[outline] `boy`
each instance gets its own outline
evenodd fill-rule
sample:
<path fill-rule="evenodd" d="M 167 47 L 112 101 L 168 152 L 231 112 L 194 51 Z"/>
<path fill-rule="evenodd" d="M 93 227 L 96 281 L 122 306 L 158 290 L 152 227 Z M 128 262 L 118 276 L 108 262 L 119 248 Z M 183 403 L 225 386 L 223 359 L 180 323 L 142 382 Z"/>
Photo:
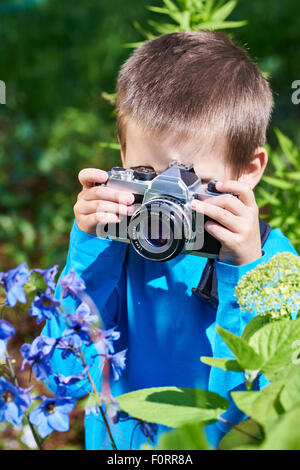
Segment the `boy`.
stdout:
<path fill-rule="evenodd" d="M 146 387 L 165 386 L 194 387 L 211 390 L 229 398 L 230 391 L 244 388 L 241 374 L 214 369 L 200 362 L 200 356 L 228 357 L 229 349 L 215 332 L 216 323 L 239 336 L 253 314 L 241 312 L 234 296 L 234 289 L 241 276 L 279 252 L 286 251 L 297 254 L 290 242 L 278 228 L 271 231 L 262 247 L 258 208 L 252 191 L 260 180 L 267 164 L 267 152 L 263 146 L 273 103 L 268 84 L 246 53 L 223 33 L 197 31 L 167 34 L 146 42 L 122 65 L 117 84 L 117 126 L 123 166 L 150 165 L 159 173 L 167 168 L 171 160 L 180 160 L 182 164 L 193 163 L 196 174 L 205 183 L 212 179 L 219 180 L 217 190 L 238 194 L 238 198 L 229 194 L 216 196 L 204 202 L 195 201 L 193 209 L 209 216 L 212 220 L 206 223 L 205 229 L 222 244 L 215 262 L 218 296 L 216 304 L 194 294 L 207 262 L 206 258 L 182 254 L 169 261 L 161 263 L 145 260 L 124 243 L 96 237 L 96 225 L 119 222 L 124 215 L 132 214 L 134 198 L 130 192 L 120 192 L 94 184 L 106 182 L 107 172 L 97 169 L 83 169 L 78 176 L 83 188 L 74 207 L 75 219 L 71 234 L 68 258 L 62 276 L 73 268 L 86 284 L 86 291 L 98 307 L 107 329 L 116 326 L 121 335 L 116 351 L 128 348 L 126 369 L 112 389 L 114 395 Z M 111 449 L 105 428 L 100 419 L 91 413 L 86 419 L 86 449 Z M 136 421 L 128 420 L 110 425 L 118 449 L 128 449 Z M 70 375 L 78 371 L 77 361 L 71 356 L 64 362 L 58 352 L 53 359 L 53 372 Z M 215 446 L 229 428 L 219 423 L 206 427 L 208 439 Z M 56 319 L 46 322 L 45 335 L 60 337 L 62 327 Z M 243 417 L 232 404 L 224 416 L 230 423 L 236 424 Z M 141 431 L 135 430 L 131 448 L 138 449 L 146 441 Z M 64 309 L 71 311 L 77 306 L 69 297 L 63 301 Z M 72 388 L 75 397 L 85 396 L 85 388 Z M 161 425 L 156 439 L 164 429 Z"/>

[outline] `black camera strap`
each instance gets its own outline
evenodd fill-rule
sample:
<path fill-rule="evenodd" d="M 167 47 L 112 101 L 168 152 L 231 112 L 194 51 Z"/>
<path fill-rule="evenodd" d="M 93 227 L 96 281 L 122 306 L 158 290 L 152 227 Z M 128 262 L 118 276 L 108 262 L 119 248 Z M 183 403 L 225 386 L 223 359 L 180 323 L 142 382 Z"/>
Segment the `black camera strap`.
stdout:
<path fill-rule="evenodd" d="M 209 258 L 204 269 L 199 283 L 197 288 L 192 288 L 192 292 L 196 295 L 206 300 L 210 303 L 217 307 L 218 307 L 218 292 L 216 271 L 215 262 L 215 258 Z M 259 218 L 259 222 L 261 239 L 261 244 L 262 248 L 267 239 L 271 229 L 270 225 L 265 222 Z"/>

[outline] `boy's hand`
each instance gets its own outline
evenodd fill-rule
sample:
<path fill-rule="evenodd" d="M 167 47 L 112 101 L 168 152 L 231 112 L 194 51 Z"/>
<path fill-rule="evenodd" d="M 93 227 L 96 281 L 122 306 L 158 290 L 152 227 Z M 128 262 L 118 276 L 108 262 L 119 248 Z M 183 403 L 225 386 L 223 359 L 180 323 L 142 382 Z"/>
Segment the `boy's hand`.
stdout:
<path fill-rule="evenodd" d="M 78 195 L 76 204 L 74 206 L 74 211 L 77 224 L 81 230 L 92 235 L 96 235 L 96 228 L 98 224 L 115 223 L 119 223 L 123 215 L 131 215 L 134 210 L 134 206 L 129 207 L 134 201 L 134 196 L 131 192 L 118 191 L 105 186 L 94 186 L 95 183 L 105 183 L 108 177 L 108 172 L 99 169 L 89 168 L 81 170 L 78 176 L 79 180 L 82 185 L 82 190 Z"/>
<path fill-rule="evenodd" d="M 240 197 L 238 198 L 230 194 L 221 195 L 209 198 L 204 201 L 193 200 L 192 205 L 193 209 L 210 217 L 214 221 L 207 221 L 204 228 L 223 245 L 219 253 L 219 260 L 223 262 L 240 266 L 254 261 L 262 256 L 260 231 L 259 226 L 259 213 L 254 194 L 251 188 L 248 184 L 232 180 L 228 180 L 222 183 L 218 182 L 216 185 L 216 189 L 236 194 Z"/>

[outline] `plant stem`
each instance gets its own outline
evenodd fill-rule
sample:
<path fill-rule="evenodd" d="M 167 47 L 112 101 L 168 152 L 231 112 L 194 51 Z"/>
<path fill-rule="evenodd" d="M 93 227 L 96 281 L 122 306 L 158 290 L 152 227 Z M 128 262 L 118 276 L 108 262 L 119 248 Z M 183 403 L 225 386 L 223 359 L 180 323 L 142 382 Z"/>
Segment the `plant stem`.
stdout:
<path fill-rule="evenodd" d="M 234 425 L 223 418 L 221 418 L 220 415 L 217 419 L 223 423 L 227 424 L 228 425 L 239 432 L 259 442 L 263 441 L 262 440 L 255 436 L 242 429 L 235 425 Z"/>
<path fill-rule="evenodd" d="M 26 417 L 28 424 L 30 428 L 35 441 L 39 449 L 40 450 L 44 450 L 41 442 L 34 428 L 34 427 L 30 421 L 27 413 L 25 413 L 24 416 Z M 6 360 L 7 364 L 10 374 L 11 378 L 13 381 L 15 386 L 19 386 L 18 380 L 12 363 L 9 357 L 6 357 Z"/>
<path fill-rule="evenodd" d="M 103 420 L 109 436 L 111 443 L 112 446 L 114 450 L 117 450 L 117 447 L 113 438 L 110 427 L 108 422 L 104 411 L 102 407 L 100 398 L 94 382 L 88 370 L 87 373 L 88 379 L 92 387 L 94 393 L 97 399 L 102 417 Z M 80 354 L 83 365 L 85 368 L 87 365 L 85 359 L 81 350 L 80 348 Z"/>

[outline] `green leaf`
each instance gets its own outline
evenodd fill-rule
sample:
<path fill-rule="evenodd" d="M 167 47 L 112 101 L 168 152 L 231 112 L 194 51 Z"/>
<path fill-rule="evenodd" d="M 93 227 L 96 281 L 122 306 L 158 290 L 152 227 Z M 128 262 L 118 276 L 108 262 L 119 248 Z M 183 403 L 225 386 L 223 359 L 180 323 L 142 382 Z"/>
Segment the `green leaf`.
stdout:
<path fill-rule="evenodd" d="M 207 442 L 203 429 L 198 424 L 192 423 L 184 425 L 174 431 L 168 432 L 161 435 L 157 448 L 161 450 L 209 450 L 210 448 Z"/>
<path fill-rule="evenodd" d="M 189 388 L 173 387 L 159 387 L 157 388 L 148 388 L 139 390 L 122 395 L 117 398 L 120 408 L 135 418 L 172 427 L 178 427 L 191 421 L 201 423 L 206 423 L 215 421 L 219 415 L 227 409 L 228 405 L 228 401 L 217 394 L 203 390 Z"/>
<path fill-rule="evenodd" d="M 241 338 L 226 330 L 219 326 L 215 326 L 217 331 L 226 343 L 233 353 L 236 358 L 237 362 L 239 363 L 243 370 L 259 370 L 261 363 L 261 359 L 254 349 Z"/>
<path fill-rule="evenodd" d="M 266 438 L 263 444 L 259 449 L 262 450 L 300 450 L 300 428 L 299 424 L 300 420 L 300 406 L 298 405 L 282 415 L 269 425 L 265 431 L 266 433 Z"/>
<path fill-rule="evenodd" d="M 266 324 L 270 323 L 270 318 L 266 315 L 257 315 L 249 321 L 245 328 L 244 329 L 241 338 L 247 342 L 248 343 L 252 335 Z"/>
<path fill-rule="evenodd" d="M 299 166 L 300 162 L 298 149 L 295 146 L 292 141 L 277 128 L 275 129 L 274 129 L 281 148 L 283 152 L 285 155 L 294 166 L 299 168 Z"/>
<path fill-rule="evenodd" d="M 120 145 L 118 143 L 110 142 L 100 142 L 99 145 L 99 147 L 104 148 L 108 148 L 116 150 L 120 150 Z"/>
<path fill-rule="evenodd" d="M 254 446 L 256 449 L 260 444 L 257 440 L 252 438 L 251 436 L 254 436 L 258 439 L 263 440 L 263 435 L 260 426 L 254 421 L 248 418 L 247 420 L 240 422 L 237 426 L 238 429 L 233 429 L 230 431 L 223 437 L 218 446 L 218 449 L 222 450 L 245 449 L 249 446 Z"/>
<path fill-rule="evenodd" d="M 238 28 L 246 25 L 248 21 L 231 21 L 219 22 L 210 21 L 206 22 L 200 23 L 193 25 L 193 30 L 202 29 L 217 30 L 222 29 L 227 29 Z"/>
<path fill-rule="evenodd" d="M 162 34 L 166 34 L 180 31 L 180 28 L 174 24 L 168 23 L 159 23 L 155 21 L 151 20 L 148 20 L 148 24 L 154 28 L 158 33 Z"/>
<path fill-rule="evenodd" d="M 201 356 L 200 361 L 210 366 L 216 367 L 221 369 L 230 371 L 243 372 L 243 370 L 237 361 L 233 359 L 227 358 L 219 358 Z"/>
<path fill-rule="evenodd" d="M 163 2 L 167 7 L 170 11 L 180 11 L 175 3 L 174 3 L 170 0 L 163 0 Z"/>
<path fill-rule="evenodd" d="M 296 366 L 296 364 L 291 370 L 289 374 L 285 380 L 285 386 L 280 396 L 280 402 L 283 407 L 286 411 L 292 409 L 296 405 L 300 404 L 300 365 Z M 298 349 L 299 351 L 299 346 Z"/>
<path fill-rule="evenodd" d="M 261 328 L 250 337 L 249 344 L 256 352 L 262 360 L 261 369 L 262 373 L 266 375 L 267 378 L 271 378 L 272 374 L 276 372 L 279 368 L 291 363 L 294 351 L 292 346 L 294 342 L 300 338 L 300 320 L 281 320 L 268 324 Z"/>
<path fill-rule="evenodd" d="M 264 181 L 275 187 L 286 190 L 288 190 L 292 189 L 292 183 L 284 180 L 273 178 L 275 177 L 263 176 L 262 181 Z"/>
<path fill-rule="evenodd" d="M 258 186 L 257 191 L 259 195 L 259 196 L 263 198 L 263 205 L 270 204 L 271 204 L 274 206 L 279 206 L 282 204 L 280 200 L 273 194 L 267 191 L 263 188 Z M 260 207 L 262 206 L 262 202 L 260 200 Z"/>
<path fill-rule="evenodd" d="M 220 8 L 217 8 L 215 12 L 212 14 L 211 19 L 217 22 L 225 20 L 237 6 L 237 0 L 232 0 L 228 2 L 225 5 Z"/>
<path fill-rule="evenodd" d="M 298 181 L 300 181 L 300 172 L 288 172 L 286 175 L 287 178 L 290 179 Z"/>
<path fill-rule="evenodd" d="M 278 417 L 278 413 L 276 410 L 278 396 L 284 384 L 279 381 L 264 388 L 260 391 L 244 391 L 232 392 L 231 395 L 238 408 L 258 423 L 264 425 Z"/>

